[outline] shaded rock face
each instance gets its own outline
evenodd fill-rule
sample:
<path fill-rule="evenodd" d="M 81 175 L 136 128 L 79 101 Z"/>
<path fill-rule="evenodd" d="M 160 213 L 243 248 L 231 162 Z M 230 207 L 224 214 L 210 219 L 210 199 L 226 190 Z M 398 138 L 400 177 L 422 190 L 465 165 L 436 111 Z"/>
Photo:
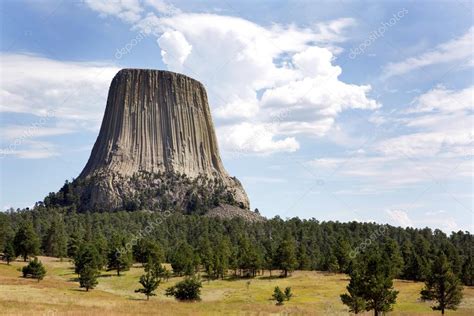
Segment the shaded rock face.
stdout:
<path fill-rule="evenodd" d="M 245 209 L 249 208 L 248 198 L 240 182 L 235 178 L 229 176 L 223 166 L 220 156 L 205 89 L 201 83 L 184 75 L 166 71 L 135 69 L 122 69 L 113 79 L 110 88 L 106 108 L 100 132 L 88 161 L 77 181 L 84 184 L 79 191 L 80 199 L 87 209 L 122 209 L 125 199 L 129 200 L 139 193 L 153 177 L 148 175 L 182 175 L 189 179 L 204 178 L 218 181 L 223 184 L 236 203 Z"/>

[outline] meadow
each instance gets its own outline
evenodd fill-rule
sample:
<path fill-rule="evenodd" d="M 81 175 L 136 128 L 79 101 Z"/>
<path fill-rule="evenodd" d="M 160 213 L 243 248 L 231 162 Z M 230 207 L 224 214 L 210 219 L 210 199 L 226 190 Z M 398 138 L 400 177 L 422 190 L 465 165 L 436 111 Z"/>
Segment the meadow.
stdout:
<path fill-rule="evenodd" d="M 17 260 L 10 265 L 0 262 L 0 314 L 67 315 L 138 315 L 143 314 L 166 315 L 302 315 L 347 315 L 348 311 L 338 297 L 344 292 L 349 279 L 346 275 L 312 271 L 296 271 L 286 279 L 275 277 L 276 271 L 271 278 L 267 270 L 265 275 L 250 279 L 234 279 L 203 281 L 202 298 L 201 302 L 179 302 L 164 295 L 165 289 L 182 278 L 175 277 L 161 283 L 156 295 L 147 302 L 144 295 L 134 292 L 139 286 L 138 280 L 143 271 L 141 265 L 136 265 L 119 277 L 113 272 L 102 272 L 97 288 L 88 292 L 79 288 L 72 262 L 50 257 L 39 257 L 47 269 L 47 275 L 41 282 L 23 278 L 19 269 L 26 264 Z M 400 292 L 392 315 L 440 315 L 431 310 L 429 302 L 419 301 L 419 292 L 424 284 L 418 282 L 394 280 L 395 288 Z M 474 287 L 464 287 L 464 299 L 458 311 L 448 311 L 447 315 L 474 315 Z M 290 285 L 295 296 L 283 306 L 276 306 L 271 297 L 275 286 L 286 287 Z"/>

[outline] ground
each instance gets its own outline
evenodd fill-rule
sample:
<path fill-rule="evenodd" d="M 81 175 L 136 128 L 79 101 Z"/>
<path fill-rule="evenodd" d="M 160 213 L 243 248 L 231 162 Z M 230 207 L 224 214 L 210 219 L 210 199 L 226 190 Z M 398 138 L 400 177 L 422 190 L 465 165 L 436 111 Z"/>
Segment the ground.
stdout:
<path fill-rule="evenodd" d="M 17 260 L 8 266 L 4 262 L 0 262 L 0 314 L 60 315 L 66 313 L 70 315 L 88 314 L 107 315 L 138 315 L 143 314 L 166 315 L 276 315 L 280 314 L 313 315 L 348 315 L 347 308 L 340 302 L 339 295 L 344 293 L 348 280 L 347 275 L 308 271 L 296 271 L 288 279 L 270 278 L 267 271 L 265 276 L 252 279 L 224 280 L 203 282 L 202 301 L 191 303 L 178 302 L 164 295 L 164 289 L 176 283 L 180 278 L 173 278 L 161 284 L 156 296 L 147 301 L 144 295 L 133 291 L 139 287 L 138 279 L 144 270 L 139 266 L 135 266 L 118 278 L 113 272 L 103 272 L 96 289 L 87 292 L 79 287 L 71 262 L 49 257 L 38 257 L 46 265 L 47 273 L 45 279 L 40 282 L 30 279 L 22 278 L 19 269 L 25 264 Z M 419 301 L 419 292 L 423 284 L 415 282 L 395 280 L 395 288 L 400 292 L 392 315 L 441 315 L 431 311 L 429 303 Z M 457 312 L 448 311 L 447 315 L 474 315 L 474 287 L 465 287 L 462 305 Z M 271 297 L 275 286 L 285 287 L 291 286 L 294 297 L 283 306 L 276 306 Z"/>

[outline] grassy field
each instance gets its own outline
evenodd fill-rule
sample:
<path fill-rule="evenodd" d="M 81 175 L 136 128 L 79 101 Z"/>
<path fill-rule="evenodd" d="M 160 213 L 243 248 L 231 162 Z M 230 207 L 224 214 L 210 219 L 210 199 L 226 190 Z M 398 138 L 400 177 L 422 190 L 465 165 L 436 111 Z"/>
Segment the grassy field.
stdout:
<path fill-rule="evenodd" d="M 47 269 L 47 276 L 39 283 L 31 279 L 24 279 L 18 270 L 25 263 L 17 261 L 8 266 L 4 263 L 0 263 L 0 314 L 58 315 L 62 314 L 77 315 L 95 314 L 100 315 L 136 315 L 143 314 L 166 315 L 278 315 L 282 314 L 307 315 L 348 315 L 347 308 L 340 302 L 339 295 L 344 292 L 348 279 L 344 274 L 328 274 L 320 272 L 297 271 L 287 279 L 274 278 L 262 277 L 246 280 L 221 280 L 202 283 L 202 302 L 186 303 L 178 302 L 164 295 L 165 288 L 174 284 L 180 278 L 173 278 L 159 286 L 158 295 L 146 301 L 144 295 L 133 292 L 139 287 L 138 280 L 143 271 L 141 267 L 134 267 L 119 277 L 110 272 L 104 272 L 99 279 L 99 284 L 97 288 L 89 292 L 80 289 L 71 262 L 60 262 L 57 258 L 39 257 Z M 396 280 L 394 285 L 400 292 L 392 315 L 438 315 L 431 311 L 429 304 L 418 300 L 421 283 Z M 464 292 L 464 301 L 457 312 L 448 311 L 448 315 L 474 315 L 474 287 L 465 287 Z M 273 290 L 276 285 L 282 287 L 291 286 L 295 297 L 283 306 L 276 306 L 274 301 L 270 300 Z"/>

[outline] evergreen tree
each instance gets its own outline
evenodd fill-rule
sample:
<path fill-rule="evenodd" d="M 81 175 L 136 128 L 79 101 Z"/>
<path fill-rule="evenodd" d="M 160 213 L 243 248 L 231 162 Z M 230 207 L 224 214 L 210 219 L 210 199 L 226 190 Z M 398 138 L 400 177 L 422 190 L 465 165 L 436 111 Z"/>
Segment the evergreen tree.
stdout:
<path fill-rule="evenodd" d="M 364 281 L 362 278 L 362 276 L 357 269 L 350 269 L 349 277 L 350 275 L 350 281 L 347 287 L 348 294 L 344 294 L 340 295 L 342 303 L 349 307 L 349 311 L 356 314 L 360 313 L 364 311 L 366 307 L 366 302 L 362 292 L 363 290 L 363 285 Z"/>
<path fill-rule="evenodd" d="M 93 289 L 98 283 L 97 279 L 99 275 L 99 270 L 98 272 L 97 267 L 92 264 L 88 263 L 81 270 L 79 275 L 79 279 L 80 287 L 86 289 L 86 291 L 89 291 L 89 289 Z"/>
<path fill-rule="evenodd" d="M 18 256 L 22 256 L 25 263 L 29 255 L 35 255 L 39 253 L 39 249 L 40 243 L 37 235 L 32 226 L 30 222 L 24 222 L 20 227 L 15 235 L 13 243 L 14 243 L 15 253 Z"/>
<path fill-rule="evenodd" d="M 230 262 L 231 250 L 230 242 L 228 237 L 225 236 L 220 238 L 217 244 L 215 255 L 213 256 L 214 260 L 213 265 L 214 273 L 217 278 L 225 279 L 224 278 L 230 266 Z"/>
<path fill-rule="evenodd" d="M 365 253 L 359 255 L 359 262 L 352 267 L 351 278 L 348 288 L 349 295 L 340 296 L 343 303 L 349 306 L 351 310 L 355 311 L 360 309 L 364 305 L 361 301 L 361 297 L 364 300 L 366 311 L 374 310 L 374 315 L 377 316 L 381 313 L 389 312 L 395 303 L 398 292 L 393 289 L 393 282 L 392 269 L 384 260 L 379 250 L 372 248 Z"/>
<path fill-rule="evenodd" d="M 120 272 L 129 270 L 132 264 L 132 255 L 126 248 L 126 242 L 125 237 L 117 235 L 112 238 L 111 245 L 109 248 L 107 259 L 107 271 L 116 270 L 117 272 L 117 276 L 120 276 Z"/>
<path fill-rule="evenodd" d="M 150 296 L 156 296 L 155 292 L 159 285 L 161 280 L 157 278 L 158 277 L 151 272 L 152 271 L 147 271 L 146 273 L 141 276 L 139 282 L 142 286 L 142 288 L 135 290 L 135 292 L 142 293 L 146 295 L 148 301 Z"/>
<path fill-rule="evenodd" d="M 440 253 L 434 262 L 430 273 L 427 277 L 424 288 L 421 292 L 421 298 L 424 300 L 433 300 L 438 303 L 432 307 L 432 309 L 441 311 L 441 314 L 444 314 L 446 309 L 456 310 L 462 299 L 462 286 L 459 280 L 452 271 L 447 259 L 444 253 Z"/>
<path fill-rule="evenodd" d="M 309 270 L 311 266 L 310 258 L 309 257 L 307 252 L 307 248 L 304 242 L 301 242 L 299 247 L 297 256 L 298 268 L 300 270 Z"/>
<path fill-rule="evenodd" d="M 30 277 L 36 279 L 37 279 L 38 282 L 43 279 L 46 274 L 46 270 L 41 262 L 35 257 L 33 260 L 28 263 L 28 265 L 23 267 L 22 269 L 23 277 Z"/>
<path fill-rule="evenodd" d="M 13 243 L 10 239 L 5 242 L 5 246 L 3 251 L 4 259 L 7 263 L 7 265 L 9 265 L 11 261 L 15 260 L 16 257 L 14 248 Z"/>
<path fill-rule="evenodd" d="M 385 238 L 383 242 L 382 250 L 384 259 L 383 260 L 388 264 L 391 271 L 391 275 L 395 278 L 401 275 L 404 266 L 403 257 L 400 251 L 397 243 L 391 238 Z"/>
<path fill-rule="evenodd" d="M 179 245 L 171 259 L 171 265 L 174 273 L 180 276 L 184 274 L 188 276 L 194 274 L 195 270 L 195 261 L 194 252 L 192 248 L 188 243 L 184 241 Z"/>
<path fill-rule="evenodd" d="M 60 218 L 56 218 L 51 224 L 51 225 L 47 231 L 45 238 L 43 242 L 43 249 L 45 250 L 45 254 L 49 256 L 57 257 L 62 258 L 67 256 L 67 240 L 64 223 Z"/>
<path fill-rule="evenodd" d="M 213 250 L 213 248 L 207 236 L 203 236 L 200 238 L 198 252 L 199 253 L 200 261 L 203 266 L 209 280 L 211 279 L 214 269 L 215 260 L 215 256 Z"/>
<path fill-rule="evenodd" d="M 338 238 L 334 254 L 337 260 L 337 270 L 331 272 L 346 272 L 350 262 L 350 256 L 349 256 L 351 249 L 350 243 L 348 242 L 346 238 L 342 237 Z M 336 268 L 334 264 L 332 268 Z"/>
<path fill-rule="evenodd" d="M 461 279 L 464 285 L 473 286 L 474 284 L 474 257 L 471 250 L 471 252 L 467 254 L 461 269 Z"/>
<path fill-rule="evenodd" d="M 94 245 L 90 243 L 83 243 L 76 252 L 76 256 L 74 257 L 75 271 L 76 274 L 81 274 L 85 267 L 88 266 L 95 268 L 96 270 L 100 270 L 103 265 L 103 260 Z"/>
<path fill-rule="evenodd" d="M 283 303 L 286 297 L 285 296 L 285 295 L 278 286 L 276 287 L 275 287 L 273 295 L 272 294 L 273 299 L 277 301 L 276 305 L 281 305 L 285 304 Z"/>
<path fill-rule="evenodd" d="M 331 253 L 328 258 L 327 266 L 327 270 L 332 273 L 336 273 L 341 270 L 340 269 L 340 268 L 337 257 L 333 254 Z"/>
<path fill-rule="evenodd" d="M 293 238 L 287 233 L 284 238 L 280 243 L 276 253 L 276 259 L 277 267 L 283 271 L 283 276 L 286 277 L 288 276 L 288 272 L 292 272 L 296 268 L 298 263 L 297 261 L 295 247 Z"/>
<path fill-rule="evenodd" d="M 74 258 L 77 254 L 77 252 L 82 244 L 84 243 L 83 239 L 77 232 L 73 232 L 70 236 L 67 243 L 67 253 L 68 257 Z"/>
<path fill-rule="evenodd" d="M 135 260 L 140 263 L 145 264 L 149 261 L 160 262 L 160 263 L 164 261 L 164 253 L 162 247 L 156 242 L 146 239 L 140 239 L 137 244 L 133 246 L 133 256 Z"/>
<path fill-rule="evenodd" d="M 200 300 L 200 296 L 202 285 L 201 281 L 194 277 L 186 277 L 184 280 L 179 282 L 173 286 L 166 289 L 165 296 L 174 296 L 176 299 L 186 301 L 193 301 Z"/>

